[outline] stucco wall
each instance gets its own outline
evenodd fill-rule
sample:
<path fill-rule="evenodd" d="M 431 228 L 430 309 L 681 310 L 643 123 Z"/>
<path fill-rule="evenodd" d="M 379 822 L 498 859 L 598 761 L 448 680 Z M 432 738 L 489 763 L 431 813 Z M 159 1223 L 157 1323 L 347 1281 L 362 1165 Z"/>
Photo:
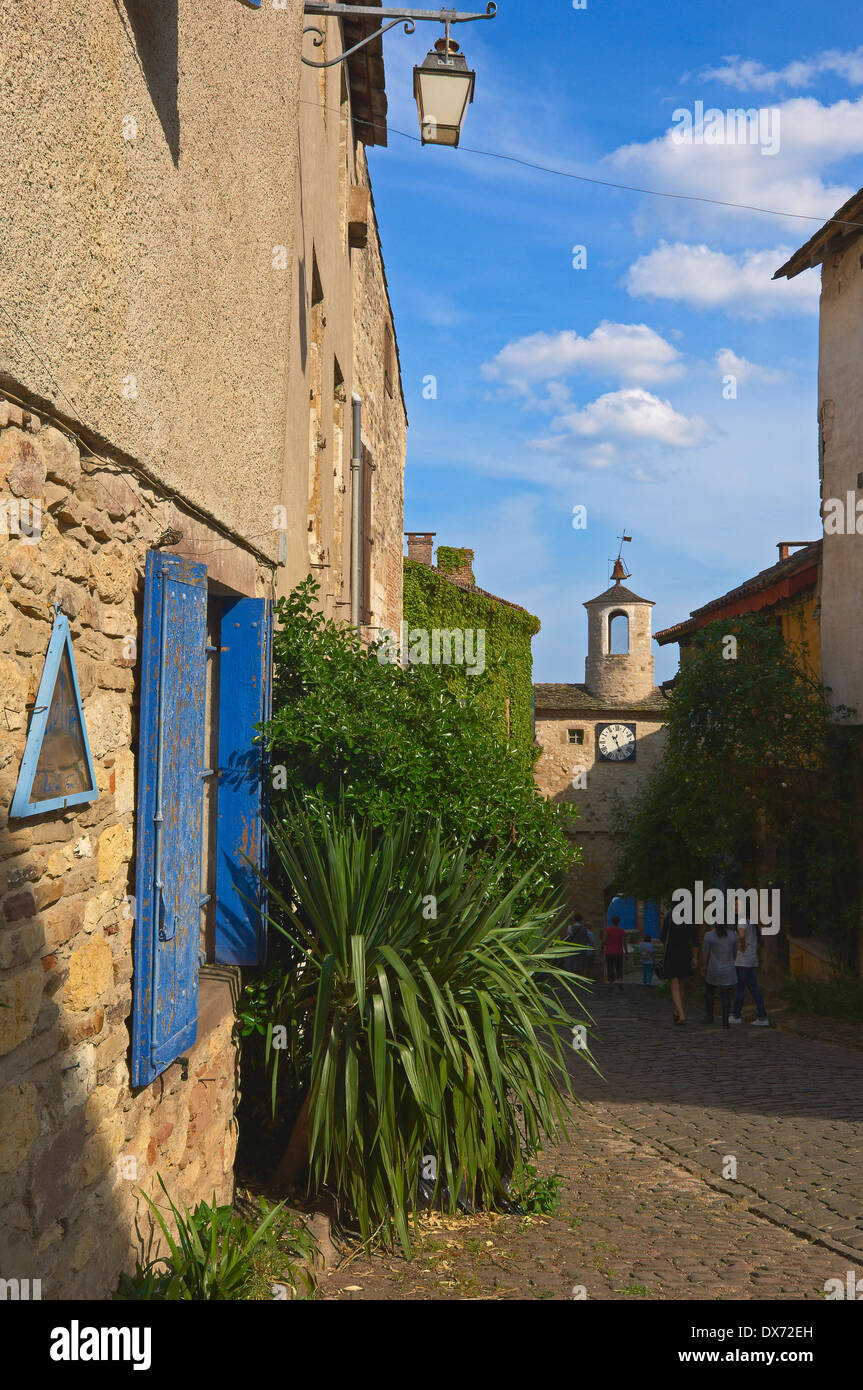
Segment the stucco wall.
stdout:
<path fill-rule="evenodd" d="M 861 264 L 861 240 L 857 239 L 842 253 L 826 258 L 822 269 L 821 332 L 819 367 L 819 411 L 822 445 L 822 500 L 840 499 L 844 502 L 849 491 L 857 502 L 863 500 L 863 487 L 858 487 L 858 474 L 863 473 L 863 271 Z M 823 676 L 834 703 L 856 707 L 855 723 L 863 723 L 863 534 L 824 534 L 822 565 L 821 630 Z"/>
<path fill-rule="evenodd" d="M 117 0 L 117 4 L 46 2 L 5 6 L 0 34 L 0 246 L 0 298 L 29 343 L 0 317 L 0 373 L 152 468 L 157 476 L 274 555 L 272 508 L 279 500 L 286 429 L 285 376 L 294 285 L 294 225 L 298 196 L 296 131 L 302 0 L 254 10 L 235 0 L 217 6 L 194 0 Z"/>

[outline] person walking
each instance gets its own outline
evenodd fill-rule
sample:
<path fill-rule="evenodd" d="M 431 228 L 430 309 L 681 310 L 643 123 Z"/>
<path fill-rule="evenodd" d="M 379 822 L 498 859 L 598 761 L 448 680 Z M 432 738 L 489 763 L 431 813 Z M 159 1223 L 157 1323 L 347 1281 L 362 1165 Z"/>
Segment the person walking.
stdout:
<path fill-rule="evenodd" d="M 619 988 L 623 992 L 623 963 L 626 939 L 624 930 L 620 925 L 620 917 L 615 915 L 611 917 L 609 924 L 606 928 L 604 949 L 606 965 L 606 975 L 609 987 L 613 987 L 616 981 Z"/>
<path fill-rule="evenodd" d="M 736 932 L 723 923 L 717 925 L 706 932 L 702 945 L 702 962 L 701 971 L 705 981 L 705 1024 L 714 1024 L 715 990 L 719 990 L 723 1028 L 728 1028 L 732 994 L 738 980 L 734 960 L 737 943 Z"/>
<path fill-rule="evenodd" d="M 674 922 L 671 910 L 664 917 L 660 934 L 660 939 L 665 948 L 663 963 L 663 975 L 669 982 L 673 1005 L 673 1021 L 675 1025 L 686 1024 L 684 1005 L 685 982 L 696 970 L 698 963 L 699 940 L 697 927 L 692 924 Z"/>
<path fill-rule="evenodd" d="M 588 932 L 581 913 L 575 913 L 566 930 L 565 940 L 580 949 L 567 960 L 567 968 L 575 972 L 579 965 L 579 957 L 583 951 L 585 955 L 589 948 Z"/>
<path fill-rule="evenodd" d="M 742 1011 L 746 990 L 750 992 L 757 1009 L 757 1017 L 751 1026 L 771 1027 L 765 1003 L 758 984 L 758 950 L 760 931 L 758 925 L 749 922 L 737 904 L 737 952 L 735 957 L 736 977 L 736 991 L 730 1021 L 732 1025 L 742 1024 Z"/>
<path fill-rule="evenodd" d="M 597 973 L 596 944 L 596 936 L 589 922 L 585 922 L 585 931 L 589 953 L 587 959 L 590 975 L 593 978 Z"/>
<path fill-rule="evenodd" d="M 638 956 L 642 969 L 642 984 L 646 986 L 651 985 L 653 976 L 654 966 L 655 942 L 652 938 L 644 937 L 638 945 Z"/>

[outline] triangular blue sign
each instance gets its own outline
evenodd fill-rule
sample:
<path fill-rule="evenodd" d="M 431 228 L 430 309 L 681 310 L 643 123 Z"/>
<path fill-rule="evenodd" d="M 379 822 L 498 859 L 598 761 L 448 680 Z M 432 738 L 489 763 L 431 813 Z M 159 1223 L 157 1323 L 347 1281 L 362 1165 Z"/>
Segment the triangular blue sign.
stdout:
<path fill-rule="evenodd" d="M 26 817 L 95 800 L 98 795 L 75 666 L 68 620 L 61 613 L 55 619 L 9 817 Z"/>

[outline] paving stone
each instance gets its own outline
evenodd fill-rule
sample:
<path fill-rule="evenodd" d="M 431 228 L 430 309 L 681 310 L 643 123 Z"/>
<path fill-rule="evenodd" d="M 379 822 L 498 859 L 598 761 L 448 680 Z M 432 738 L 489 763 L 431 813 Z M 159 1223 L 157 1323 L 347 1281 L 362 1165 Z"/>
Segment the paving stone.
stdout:
<path fill-rule="evenodd" d="M 859 1272 L 863 1275 L 863 1174 L 860 1159 L 863 1112 L 859 1051 L 781 1030 L 671 1029 L 668 1005 L 658 993 L 627 984 L 624 993 L 591 1001 L 600 1039 L 594 1050 L 604 1081 L 574 1061 L 575 1086 L 584 1104 L 574 1115 L 568 1142 L 547 1149 L 536 1162 L 541 1174 L 560 1174 L 562 1205 L 556 1216 L 526 1222 L 512 1216 L 436 1217 L 423 1228 L 423 1246 L 416 1260 L 358 1253 L 345 1270 L 328 1273 L 319 1295 L 324 1299 L 367 1300 L 572 1299 L 574 1286 L 584 1286 L 588 1300 L 821 1300 L 826 1279 L 844 1276 L 848 1259 L 815 1239 L 860 1252 Z M 738 1181 L 721 1179 L 721 1161 L 729 1153 L 738 1161 Z"/>

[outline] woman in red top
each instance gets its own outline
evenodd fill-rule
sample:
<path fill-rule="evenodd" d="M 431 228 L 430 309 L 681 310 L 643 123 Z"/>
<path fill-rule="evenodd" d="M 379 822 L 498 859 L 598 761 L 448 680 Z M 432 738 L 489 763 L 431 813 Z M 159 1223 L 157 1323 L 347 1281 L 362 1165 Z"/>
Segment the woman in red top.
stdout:
<path fill-rule="evenodd" d="M 607 979 L 610 987 L 617 981 L 619 989 L 623 991 L 623 963 L 625 947 L 625 931 L 621 928 L 619 916 L 612 916 L 605 932 L 605 952 Z"/>

